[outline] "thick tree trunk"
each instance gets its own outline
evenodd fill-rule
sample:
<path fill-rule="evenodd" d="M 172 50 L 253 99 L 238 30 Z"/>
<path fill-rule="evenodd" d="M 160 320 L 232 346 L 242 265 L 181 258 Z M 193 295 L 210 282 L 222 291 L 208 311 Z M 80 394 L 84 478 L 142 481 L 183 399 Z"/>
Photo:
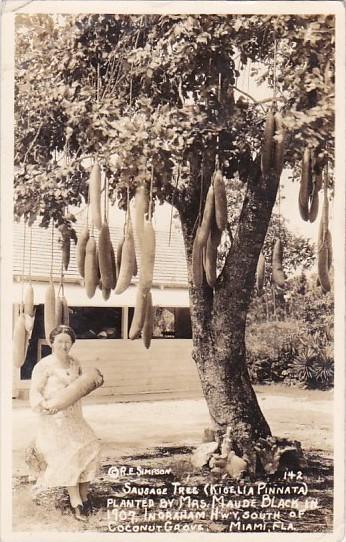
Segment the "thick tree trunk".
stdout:
<path fill-rule="evenodd" d="M 227 427 L 230 429 L 233 449 L 241 455 L 247 454 L 260 437 L 266 438 L 272 433 L 261 411 L 251 384 L 246 364 L 245 331 L 247 313 L 255 280 L 256 265 L 268 226 L 276 194 L 278 183 L 274 176 L 263 180 L 258 164 L 254 173 L 249 180 L 236 234 L 222 272 L 213 291 L 204 279 L 201 289 L 193 286 L 191 273 L 192 247 L 196 224 L 196 215 L 190 206 L 189 213 L 181 209 L 180 213 L 187 257 L 193 338 L 193 357 L 197 366 L 205 398 L 216 430 L 221 438 Z"/>

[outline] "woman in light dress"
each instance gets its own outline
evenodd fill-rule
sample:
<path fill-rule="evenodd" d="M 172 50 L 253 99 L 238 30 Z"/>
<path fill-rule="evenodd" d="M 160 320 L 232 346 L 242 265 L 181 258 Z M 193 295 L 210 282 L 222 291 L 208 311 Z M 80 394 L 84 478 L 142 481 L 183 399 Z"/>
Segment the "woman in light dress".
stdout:
<path fill-rule="evenodd" d="M 92 507 L 88 496 L 90 481 L 94 479 L 100 450 L 100 445 L 94 432 L 84 419 L 80 399 L 67 408 L 58 412 L 48 408 L 47 400 L 74 381 L 81 373 L 80 363 L 68 353 L 76 339 L 73 329 L 68 326 L 59 326 L 52 330 L 49 338 L 52 348 L 52 354 L 47 356 L 38 362 L 34 368 L 32 375 L 30 394 L 30 403 L 33 410 L 38 413 L 38 431 L 34 447 L 35 453 L 44 460 L 43 469 L 39 474 L 37 485 L 45 487 L 66 487 L 69 494 L 71 507 L 76 519 L 85 522 Z"/>

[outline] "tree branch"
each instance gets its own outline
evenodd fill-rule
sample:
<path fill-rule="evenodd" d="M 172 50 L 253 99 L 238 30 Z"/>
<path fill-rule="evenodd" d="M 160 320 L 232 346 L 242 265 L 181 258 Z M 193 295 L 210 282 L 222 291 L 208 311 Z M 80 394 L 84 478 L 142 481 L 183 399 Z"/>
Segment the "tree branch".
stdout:
<path fill-rule="evenodd" d="M 241 212 L 231 248 L 226 258 L 225 264 L 219 279 L 217 287 L 216 306 L 221 308 L 227 299 L 238 307 L 239 314 L 246 315 L 254 284 L 257 262 L 266 234 L 276 197 L 279 181 L 277 176 L 273 171 L 269 176 L 263 177 L 258 163 L 256 163 L 257 170 L 254 177 L 249 178 Z"/>
<path fill-rule="evenodd" d="M 34 145 L 39 135 L 41 129 L 43 125 L 43 121 L 42 120 L 35 135 L 32 141 L 25 154 L 23 162 L 23 165 L 25 165 L 27 157 Z"/>
<path fill-rule="evenodd" d="M 234 85 L 232 85 L 231 88 L 246 96 L 253 101 L 256 105 L 260 105 L 263 111 L 265 112 L 264 108 L 262 106 L 263 102 L 264 103 L 283 100 L 281 101 L 286 101 L 286 99 L 282 96 L 280 97 L 276 96 L 275 98 L 273 97 L 266 98 L 261 100 L 257 100 L 252 96 L 248 93 L 240 89 Z"/>

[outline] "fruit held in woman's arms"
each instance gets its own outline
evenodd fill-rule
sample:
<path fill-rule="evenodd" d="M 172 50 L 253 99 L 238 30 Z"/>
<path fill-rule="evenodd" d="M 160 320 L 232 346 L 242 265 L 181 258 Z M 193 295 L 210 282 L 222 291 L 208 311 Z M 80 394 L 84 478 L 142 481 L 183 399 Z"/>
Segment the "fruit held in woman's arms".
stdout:
<path fill-rule="evenodd" d="M 47 400 L 45 406 L 48 410 L 59 411 L 67 408 L 83 397 L 87 395 L 103 384 L 103 376 L 97 368 L 89 368 L 84 370 L 83 374 L 80 376 L 65 388 L 55 393 L 53 397 Z"/>

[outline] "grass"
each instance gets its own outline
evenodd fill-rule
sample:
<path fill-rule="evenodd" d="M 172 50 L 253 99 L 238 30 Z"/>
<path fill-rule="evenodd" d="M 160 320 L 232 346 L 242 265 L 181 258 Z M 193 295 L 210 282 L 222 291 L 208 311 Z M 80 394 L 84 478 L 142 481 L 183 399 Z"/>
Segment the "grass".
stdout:
<path fill-rule="evenodd" d="M 32 486 L 27 477 L 16 478 L 14 490 L 14 507 L 16 511 L 14 530 L 27 531 L 82 531 L 109 532 L 109 517 L 113 528 L 122 528 L 126 523 L 138 527 L 148 523 L 145 517 L 145 508 L 136 506 L 131 502 L 144 497 L 126 494 L 125 482 L 134 488 L 167 488 L 165 499 L 176 498 L 174 510 L 204 510 L 206 517 L 176 521 L 184 531 L 190 530 L 198 524 L 201 530 L 208 532 L 229 532 L 232 518 L 211 520 L 212 501 L 213 497 L 204 494 L 205 483 L 221 484 L 225 487 L 238 484 L 228 478 L 218 479 L 206 470 L 197 470 L 192 467 L 189 459 L 192 450 L 188 447 L 161 447 L 147 450 L 143 453 L 123 456 L 114 461 L 112 457 L 106 458 L 102 463 L 97 479 L 92 487 L 92 493 L 94 512 L 85 524 L 79 523 L 70 515 L 66 490 L 54 489 L 40 493 L 33 503 L 31 491 Z M 322 453 L 308 452 L 306 456 L 307 462 L 303 475 L 308 488 L 308 496 L 299 496 L 300 506 L 307 500 L 317 499 L 317 508 L 305 511 L 301 519 L 293 521 L 290 516 L 293 510 L 297 511 L 297 506 L 280 508 L 280 524 L 270 519 L 266 522 L 266 530 L 284 531 L 292 521 L 296 532 L 327 532 L 332 529 L 333 513 L 333 468 L 331 458 Z M 139 465 L 143 468 L 153 468 L 172 469 L 169 475 L 124 475 L 113 479 L 107 474 L 110 466 L 122 466 L 135 469 Z M 186 499 L 181 502 L 178 495 L 174 495 L 174 481 L 186 486 L 197 488 L 198 495 L 193 495 L 194 504 L 189 506 Z M 264 509 L 261 505 L 261 496 L 254 495 L 252 506 L 247 510 L 254 516 L 246 524 L 258 525 L 257 515 L 261 512 L 275 512 L 279 510 L 270 506 Z M 126 501 L 128 506 L 121 506 L 127 519 L 118 519 L 115 523 L 111 508 L 107 515 L 107 498 L 116 499 L 118 507 Z M 282 476 L 263 479 L 269 487 L 297 485 L 297 482 L 284 482 Z M 153 505 L 149 508 L 150 512 L 163 512 L 160 503 L 161 495 L 150 495 Z M 259 481 L 253 482 L 246 480 L 238 485 L 242 491 L 257 490 Z M 244 495 L 227 496 L 227 502 L 231 498 L 235 510 L 239 510 L 236 503 L 244 503 Z M 165 520 L 159 517 L 155 522 L 156 528 L 164 529 Z M 293 495 L 278 496 L 288 503 Z M 226 505 L 223 509 L 229 512 L 230 508 Z M 237 530 L 236 524 L 231 530 Z"/>

